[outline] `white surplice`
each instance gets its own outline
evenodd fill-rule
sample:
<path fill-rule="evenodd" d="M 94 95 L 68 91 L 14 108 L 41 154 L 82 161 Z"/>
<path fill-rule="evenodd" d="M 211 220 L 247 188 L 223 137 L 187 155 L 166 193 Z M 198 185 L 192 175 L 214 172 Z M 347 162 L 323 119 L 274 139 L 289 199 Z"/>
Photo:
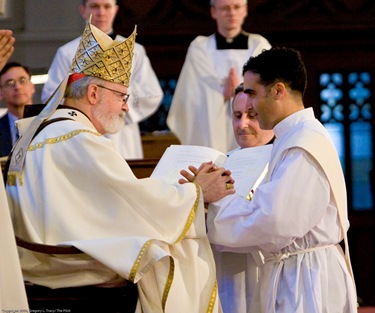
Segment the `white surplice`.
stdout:
<path fill-rule="evenodd" d="M 218 251 L 216 246 L 212 245 L 216 268 L 219 296 L 224 313 L 247 313 L 252 298 L 256 289 L 256 285 L 258 281 L 258 266 L 254 258 L 252 253 L 244 253 L 224 252 Z"/>
<path fill-rule="evenodd" d="M 264 313 L 283 313 L 287 312 L 306 313 L 352 313 L 357 312 L 355 284 L 351 274 L 351 269 L 337 245 L 345 238 L 348 227 L 345 184 L 338 156 L 324 127 L 315 119 L 312 109 L 306 109 L 291 115 L 275 126 L 274 130 L 276 138 L 273 149 L 268 174 L 259 186 L 250 202 L 236 195 L 230 196 L 210 205 L 208 213 L 208 234 L 211 242 L 221 245 L 223 250 L 235 252 L 248 252 L 259 249 L 265 255 L 265 263 L 261 268 L 260 278 L 249 312 Z"/>
<path fill-rule="evenodd" d="M 248 45 L 249 49 L 230 49 L 220 50 L 216 49 L 216 43 L 215 34 L 208 37 L 199 36 L 190 44 L 183 67 L 180 74 L 167 119 L 167 125 L 184 145 L 199 145 L 211 147 L 224 153 L 238 147 L 233 132 L 230 101 L 224 101 L 223 93 L 224 83 L 232 66 L 236 70 L 238 77 L 242 77 L 242 69 L 244 64 L 250 56 L 254 56 L 271 47 L 268 41 L 263 37 L 257 34 L 249 34 Z"/>
<path fill-rule="evenodd" d="M 241 253 L 221 251 L 223 247 L 212 244 L 212 248 L 215 261 L 219 295 L 222 307 L 224 313 L 235 313 L 248 312 L 249 306 L 254 294 L 258 280 L 259 274 L 259 270 L 258 266 L 262 256 L 256 251 L 249 253 Z M 264 177 L 266 171 L 264 171 L 259 178 L 260 182 Z M 228 155 L 240 149 L 240 148 L 228 152 Z"/>
<path fill-rule="evenodd" d="M 2 171 L 0 171 L 0 253 L 0 312 L 21 312 L 28 313 L 28 305 L 22 273 L 17 251 L 15 239 L 7 200 L 3 180 Z"/>
<path fill-rule="evenodd" d="M 57 110 L 50 119 L 65 117 L 75 120 L 58 121 L 49 125 L 38 134 L 29 146 L 24 169 L 16 184 L 7 186 L 9 202 L 12 209 L 16 233 L 28 240 L 48 244 L 71 243 L 86 253 L 82 255 L 58 256 L 34 254 L 22 249 L 21 262 L 25 279 L 37 284 L 54 288 L 88 285 L 115 285 L 123 282 L 124 278 L 137 283 L 142 313 L 222 312 L 218 300 L 213 258 L 205 227 L 203 199 L 199 187 L 193 184 L 175 185 L 167 184 L 164 180 L 155 178 L 137 179 L 122 156 L 114 149 L 112 141 L 98 133 L 87 117 L 77 110 L 63 108 Z"/>
<path fill-rule="evenodd" d="M 157 77 L 152 67 L 149 59 L 143 46 L 135 42 L 130 82 L 130 86 L 128 90 L 130 97 L 128 101 L 129 109 L 125 119 L 126 124 L 117 134 L 105 135 L 114 142 L 116 148 L 125 159 L 143 159 L 143 151 L 140 131 L 138 123 L 150 116 L 156 111 L 160 104 L 163 96 L 163 92 L 161 88 Z M 46 102 L 53 92 L 69 73 L 73 58 L 78 48 L 81 37 L 79 37 L 58 48 L 48 72 L 48 80 L 43 87 L 42 96 L 42 102 Z M 115 41 L 125 41 L 124 37 L 117 35 Z"/>

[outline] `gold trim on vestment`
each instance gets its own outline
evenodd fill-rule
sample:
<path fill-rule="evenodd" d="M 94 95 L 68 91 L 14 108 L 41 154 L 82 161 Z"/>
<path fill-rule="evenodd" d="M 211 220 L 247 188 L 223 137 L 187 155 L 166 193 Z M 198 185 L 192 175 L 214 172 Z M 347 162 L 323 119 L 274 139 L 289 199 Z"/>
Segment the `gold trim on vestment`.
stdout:
<path fill-rule="evenodd" d="M 162 300 L 162 306 L 164 312 L 167 300 L 173 281 L 175 266 L 174 260 L 173 257 L 170 257 L 170 267 L 168 276 L 166 284 L 164 290 Z"/>
<path fill-rule="evenodd" d="M 141 260 L 145 253 L 148 248 L 153 240 L 148 240 L 142 247 L 136 259 L 130 272 L 128 280 L 134 283 L 135 277 L 139 267 Z"/>
<path fill-rule="evenodd" d="M 200 200 L 200 188 L 198 184 L 194 183 L 196 190 L 197 196 L 192 209 L 190 213 L 186 223 L 183 229 L 183 231 L 178 238 L 174 243 L 175 244 L 179 242 L 185 237 L 193 222 L 195 217 L 197 208 Z"/>
<path fill-rule="evenodd" d="M 174 260 L 172 256 L 169 256 L 170 262 L 169 273 L 166 281 L 165 286 L 162 297 L 162 306 L 164 312 L 165 308 L 168 297 L 173 281 L 175 266 Z M 146 251 L 150 246 L 153 241 L 154 240 L 148 240 L 142 247 L 130 272 L 128 279 L 130 282 L 134 283 L 136 274 L 137 274 L 141 260 L 144 255 Z"/>
<path fill-rule="evenodd" d="M 42 142 L 38 142 L 34 145 L 30 145 L 27 149 L 27 151 L 35 151 L 36 149 L 40 149 L 44 147 L 45 145 L 49 145 L 57 143 L 62 141 L 67 140 L 82 133 L 89 133 L 97 136 L 101 136 L 103 135 L 95 131 L 93 131 L 89 129 L 76 129 L 65 135 L 56 137 L 54 138 L 48 138 Z M 24 185 L 23 184 L 22 176 L 22 172 L 9 171 L 7 177 L 7 184 L 10 186 L 16 186 L 18 180 L 20 186 Z"/>
<path fill-rule="evenodd" d="M 46 145 L 49 144 L 53 144 L 66 140 L 70 139 L 75 136 L 81 133 L 90 133 L 98 136 L 102 136 L 102 134 L 98 133 L 98 132 L 86 129 L 80 129 L 69 132 L 68 134 L 67 134 L 53 138 L 49 138 L 43 141 L 44 142 L 39 142 L 33 145 L 29 145 L 27 149 L 27 151 L 34 151 L 37 149 L 42 148 Z M 7 184 L 10 186 L 16 186 L 18 180 L 20 186 L 23 186 L 22 172 L 14 171 L 9 171 L 7 175 Z"/>
<path fill-rule="evenodd" d="M 200 198 L 200 188 L 198 184 L 194 183 L 196 188 L 196 192 L 197 196 L 192 209 L 190 213 L 186 223 L 181 234 L 178 238 L 173 244 L 175 244 L 179 242 L 183 239 L 193 223 Z M 173 281 L 175 266 L 174 260 L 172 256 L 169 256 L 170 260 L 170 264 L 169 273 L 166 281 L 165 286 L 162 297 L 162 306 L 164 312 L 165 308 L 169 294 Z M 141 260 L 144 255 L 146 251 L 149 247 L 153 240 L 149 240 L 144 244 L 139 253 L 130 272 L 128 280 L 134 283 L 136 274 L 138 271 Z M 212 310 L 216 300 L 217 285 L 215 281 L 215 286 L 209 304 L 208 313 L 212 312 Z"/>
<path fill-rule="evenodd" d="M 211 296 L 208 309 L 207 308 L 207 313 L 211 313 L 213 312 L 216 301 L 217 296 L 218 288 L 217 280 L 215 280 L 215 282 Z"/>
<path fill-rule="evenodd" d="M 22 172 L 11 172 L 9 171 L 7 175 L 7 184 L 10 186 L 16 186 L 17 179 L 19 182 L 20 186 L 22 186 L 23 185 Z"/>
<path fill-rule="evenodd" d="M 98 132 L 86 129 L 79 129 L 68 133 L 64 135 L 53 138 L 49 138 L 45 140 L 42 142 L 37 143 L 28 147 L 27 151 L 33 151 L 39 148 L 43 148 L 45 145 L 49 144 L 53 144 L 66 140 L 70 139 L 75 136 L 80 134 L 81 133 L 90 133 L 98 136 L 102 136 L 102 134 L 98 133 Z"/>

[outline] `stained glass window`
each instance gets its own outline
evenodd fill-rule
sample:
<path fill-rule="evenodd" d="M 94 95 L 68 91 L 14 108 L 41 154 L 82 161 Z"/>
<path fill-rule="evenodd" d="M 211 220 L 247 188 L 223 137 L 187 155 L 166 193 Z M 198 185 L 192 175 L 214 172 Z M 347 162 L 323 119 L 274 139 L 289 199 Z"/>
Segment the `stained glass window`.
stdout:
<path fill-rule="evenodd" d="M 357 73 L 353 72 L 348 74 L 338 73 L 322 73 L 320 77 L 321 94 L 320 92 L 321 106 L 321 114 L 320 119 L 327 129 L 331 136 L 338 152 L 347 182 L 348 192 L 349 208 L 356 210 L 368 210 L 373 208 L 373 197 L 370 180 L 373 161 L 373 129 L 372 125 L 373 117 L 371 107 L 372 94 L 370 89 L 371 77 L 370 73 L 366 72 Z"/>

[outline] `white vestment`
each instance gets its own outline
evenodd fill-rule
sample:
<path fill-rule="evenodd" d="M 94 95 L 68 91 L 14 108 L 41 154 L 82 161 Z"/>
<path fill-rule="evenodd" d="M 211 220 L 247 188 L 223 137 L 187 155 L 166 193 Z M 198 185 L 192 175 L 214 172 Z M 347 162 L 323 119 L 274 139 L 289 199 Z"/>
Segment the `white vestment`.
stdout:
<path fill-rule="evenodd" d="M 223 250 L 244 253 L 259 249 L 265 257 L 265 263 L 261 268 L 260 278 L 249 312 L 264 313 L 283 313 L 287 312 L 306 313 L 352 313 L 357 312 L 355 287 L 350 268 L 340 250 L 335 246 L 345 238 L 349 226 L 347 217 L 345 181 L 337 154 L 326 130 L 314 117 L 312 109 L 306 109 L 291 115 L 275 126 L 274 130 L 276 138 L 274 144 L 268 174 L 259 186 L 250 202 L 236 195 L 230 196 L 210 205 L 208 213 L 208 232 L 211 242 L 222 245 Z"/>
<path fill-rule="evenodd" d="M 167 119 L 167 124 L 170 129 L 184 145 L 199 145 L 212 147 L 224 153 L 238 147 L 233 131 L 231 113 L 231 101 L 224 101 L 223 91 L 224 83 L 230 69 L 234 67 L 237 73 L 238 77 L 242 77 L 242 69 L 244 64 L 250 56 L 254 56 L 271 47 L 268 41 L 263 37 L 257 34 L 249 34 L 248 45 L 249 49 L 235 49 L 217 50 L 215 34 L 208 37 L 199 36 L 190 44 L 182 70 L 180 74 Z"/>
<path fill-rule="evenodd" d="M 160 104 L 163 96 L 163 92 L 160 86 L 158 79 L 153 70 L 149 59 L 143 46 L 135 42 L 134 51 L 134 55 L 132 65 L 132 70 L 128 92 L 131 95 L 128 101 L 129 107 L 129 111 L 126 115 L 125 120 L 126 124 L 118 133 L 105 136 L 113 140 L 116 148 L 125 159 L 143 159 L 143 152 L 140 131 L 138 123 L 150 116 L 156 111 Z M 45 103 L 62 81 L 69 73 L 73 58 L 78 48 L 81 37 L 78 37 L 59 48 L 56 53 L 48 72 L 48 80 L 43 87 L 42 96 L 42 102 Z M 117 35 L 116 41 L 124 41 L 124 37 Z"/>
<path fill-rule="evenodd" d="M 252 253 L 245 253 L 223 252 L 216 250 L 218 249 L 214 244 L 212 248 L 216 266 L 219 296 L 224 313 L 248 313 L 248 309 L 255 290 L 258 279 L 258 266 L 253 257 Z"/>
<path fill-rule="evenodd" d="M 0 170 L 0 241 L 0 312 L 20 312 L 28 313 L 28 304 L 18 255 L 16 245 L 9 209 L 4 186 L 2 173 Z"/>
<path fill-rule="evenodd" d="M 221 251 L 221 246 L 212 245 L 213 252 L 215 261 L 219 295 L 222 307 L 224 313 L 235 313 L 248 312 L 249 306 L 255 290 L 259 275 L 258 263 L 260 263 L 261 257 L 257 251 L 250 253 L 241 253 Z M 259 178 L 260 182 L 264 177 L 266 172 L 265 170 Z M 240 148 L 228 152 L 229 155 Z"/>
<path fill-rule="evenodd" d="M 9 203 L 13 213 L 15 232 L 24 239 L 47 244 L 56 244 L 67 242 L 74 245 L 86 253 L 82 255 L 59 256 L 36 254 L 23 250 L 20 256 L 25 279 L 33 283 L 53 288 L 90 285 L 115 285 L 127 280 L 137 283 L 142 313 L 221 312 L 217 294 L 214 262 L 205 227 L 203 198 L 200 194 L 200 188 L 193 184 L 176 185 L 167 184 L 164 180 L 155 178 L 137 179 L 122 156 L 114 149 L 112 141 L 98 133 L 87 117 L 76 109 L 60 108 L 50 118 L 67 117 L 73 119 L 55 122 L 44 128 L 33 140 L 29 146 L 22 175 L 15 185 L 8 180 L 7 188 Z"/>

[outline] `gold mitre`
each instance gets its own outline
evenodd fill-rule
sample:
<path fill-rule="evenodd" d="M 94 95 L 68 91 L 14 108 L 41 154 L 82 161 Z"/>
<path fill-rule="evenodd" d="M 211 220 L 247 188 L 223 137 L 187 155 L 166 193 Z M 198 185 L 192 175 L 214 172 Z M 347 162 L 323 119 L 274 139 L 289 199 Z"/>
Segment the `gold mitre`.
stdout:
<path fill-rule="evenodd" d="M 8 175 L 8 185 L 15 185 L 18 181 L 22 186 L 22 173 L 28 147 L 40 125 L 51 116 L 63 99 L 66 88 L 71 82 L 77 79 L 72 74 L 76 73 L 96 77 L 124 85 L 128 88 L 131 74 L 132 60 L 136 34 L 136 27 L 131 35 L 124 41 L 119 41 L 113 40 L 107 35 L 90 23 L 90 19 L 86 24 L 86 26 L 72 65 L 70 74 L 63 80 L 48 100 L 45 107 L 36 117 L 29 121 L 27 129 L 14 146 L 10 161 Z"/>
<path fill-rule="evenodd" d="M 136 35 L 136 25 L 133 32 L 125 41 L 119 41 L 113 40 L 99 29 L 87 21 L 79 46 L 73 60 L 71 68 L 71 73 L 81 73 L 85 75 L 92 76 L 123 85 L 129 88 L 129 84 L 131 73 L 133 53 Z"/>

